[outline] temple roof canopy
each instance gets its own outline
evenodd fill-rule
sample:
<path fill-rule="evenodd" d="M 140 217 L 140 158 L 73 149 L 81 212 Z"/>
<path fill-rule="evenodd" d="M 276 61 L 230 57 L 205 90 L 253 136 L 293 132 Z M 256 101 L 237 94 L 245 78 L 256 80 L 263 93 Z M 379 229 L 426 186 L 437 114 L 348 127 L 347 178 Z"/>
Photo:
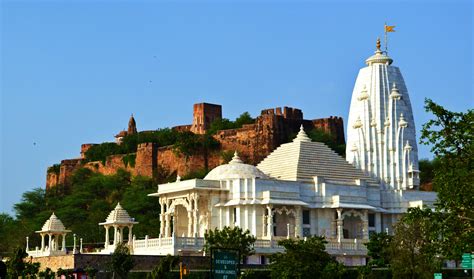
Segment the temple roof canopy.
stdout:
<path fill-rule="evenodd" d="M 127 211 L 121 207 L 120 203 L 118 203 L 116 207 L 110 213 L 107 218 L 105 222 L 99 223 L 99 225 L 128 225 L 139 224 L 133 219 L 135 218 L 131 218 Z"/>
<path fill-rule="evenodd" d="M 61 233 L 59 234 L 66 233 L 71 232 L 71 231 L 66 229 L 61 220 L 53 213 L 52 214 L 49 219 L 45 222 L 41 230 L 35 232 L 40 233 Z"/>

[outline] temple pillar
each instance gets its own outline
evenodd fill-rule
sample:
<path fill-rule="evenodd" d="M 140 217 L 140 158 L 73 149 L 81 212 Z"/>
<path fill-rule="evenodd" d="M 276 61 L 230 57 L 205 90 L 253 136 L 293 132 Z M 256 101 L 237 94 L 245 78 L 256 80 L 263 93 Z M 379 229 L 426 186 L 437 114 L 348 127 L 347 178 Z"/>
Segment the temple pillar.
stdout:
<path fill-rule="evenodd" d="M 194 203 L 193 218 L 193 232 L 195 236 L 199 236 L 199 211 L 198 207 L 199 201 L 199 197 L 197 194 L 194 199 Z"/>
<path fill-rule="evenodd" d="M 264 214 L 262 217 L 262 233 L 261 235 L 263 239 L 266 235 L 267 237 L 267 230 L 266 232 L 267 224 L 267 216 Z M 266 210 L 265 208 L 264 210 Z"/>
<path fill-rule="evenodd" d="M 362 222 L 363 220 L 363 234 L 362 238 L 365 240 L 368 240 L 369 238 L 369 233 L 368 216 L 368 210 L 363 210 L 363 217 L 364 215 Z"/>
<path fill-rule="evenodd" d="M 105 230 L 105 243 L 104 247 L 107 248 L 108 248 L 109 244 L 110 246 L 109 233 L 109 226 L 106 225 L 104 226 Z"/>
<path fill-rule="evenodd" d="M 48 237 L 48 250 L 51 251 L 52 251 L 52 246 L 51 248 L 52 244 L 52 236 L 49 232 Z"/>
<path fill-rule="evenodd" d="M 117 229 L 118 229 L 116 225 L 112 226 L 114 227 L 114 233 L 113 246 L 115 247 L 117 244 L 117 239 L 118 241 L 117 236 L 118 236 Z"/>
<path fill-rule="evenodd" d="M 296 206 L 295 209 L 296 209 L 295 224 L 295 237 L 297 237 L 301 238 L 302 236 L 302 211 L 301 206 Z"/>
<path fill-rule="evenodd" d="M 164 236 L 165 228 L 165 215 L 166 214 L 162 213 L 160 215 L 160 236 Z"/>
<path fill-rule="evenodd" d="M 45 247 L 45 238 L 44 240 L 45 236 L 42 232 L 41 234 L 41 251 L 44 251 Z"/>
<path fill-rule="evenodd" d="M 273 218 L 272 207 L 271 205 L 267 205 L 266 209 L 268 214 L 267 217 L 267 237 L 271 239 L 273 236 Z"/>
<path fill-rule="evenodd" d="M 160 220 L 160 237 L 162 237 L 164 236 L 165 224 L 165 209 L 164 202 L 161 198 L 159 201 L 160 205 L 160 216 L 159 214 Z"/>
<path fill-rule="evenodd" d="M 128 244 L 131 244 L 132 242 L 132 230 L 133 226 L 128 226 L 129 231 L 128 234 Z"/>
<path fill-rule="evenodd" d="M 165 237 L 169 237 L 170 235 L 170 215 L 171 214 L 167 213 L 165 215 L 165 228 L 164 233 Z"/>
<path fill-rule="evenodd" d="M 343 224 L 342 213 L 342 209 L 338 208 L 340 209 L 337 209 L 337 214 L 338 218 L 336 222 L 337 226 L 337 239 L 340 243 L 343 238 Z"/>
<path fill-rule="evenodd" d="M 62 246 L 61 250 L 65 252 L 66 252 L 66 242 L 65 240 L 66 234 L 62 234 Z"/>
<path fill-rule="evenodd" d="M 187 211 L 188 217 L 188 231 L 187 236 L 189 237 L 193 237 L 193 233 L 192 231 L 193 227 L 192 212 L 193 211 L 189 210 Z"/>

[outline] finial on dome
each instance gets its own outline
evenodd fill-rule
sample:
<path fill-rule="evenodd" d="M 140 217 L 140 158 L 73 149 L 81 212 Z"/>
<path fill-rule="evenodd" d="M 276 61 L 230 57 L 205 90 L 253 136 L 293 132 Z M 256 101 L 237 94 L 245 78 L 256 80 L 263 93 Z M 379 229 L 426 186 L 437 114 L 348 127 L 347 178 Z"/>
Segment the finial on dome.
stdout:
<path fill-rule="evenodd" d="M 381 49 L 381 45 L 380 38 L 377 38 L 375 54 L 370 57 L 366 60 L 366 64 L 370 66 L 371 65 L 375 63 L 382 64 L 387 64 L 389 65 L 394 61 L 384 53 Z"/>
<path fill-rule="evenodd" d="M 368 96 L 366 85 L 364 83 L 363 88 L 359 96 L 358 95 L 358 100 L 360 101 L 367 100 L 369 98 L 369 94 Z"/>
<path fill-rule="evenodd" d="M 406 144 L 404 148 L 406 150 L 412 150 L 412 146 L 410 145 L 408 140 L 407 139 Z"/>
<path fill-rule="evenodd" d="M 300 131 L 298 133 L 296 137 L 293 141 L 294 142 L 299 142 L 297 141 L 304 142 L 311 142 L 311 140 L 307 135 L 304 130 L 303 125 L 300 126 Z"/>
<path fill-rule="evenodd" d="M 232 164 L 236 164 L 234 163 L 240 164 L 244 163 L 243 162 L 238 155 L 238 152 L 236 151 L 235 150 L 234 155 L 232 159 L 229 163 Z"/>
<path fill-rule="evenodd" d="M 116 208 L 122 208 L 120 204 L 120 202 L 118 202 L 116 206 Z"/>
<path fill-rule="evenodd" d="M 408 126 L 408 124 L 405 120 L 403 113 L 401 113 L 400 116 L 399 122 L 399 126 L 404 128 Z"/>
<path fill-rule="evenodd" d="M 391 90 L 390 97 L 393 99 L 399 100 L 400 99 L 402 95 L 399 93 L 399 89 L 397 87 L 395 82 L 394 81 L 393 86 Z"/>
<path fill-rule="evenodd" d="M 355 143 L 354 143 L 351 148 L 352 153 L 353 152 L 356 152 L 358 149 Z"/>
<path fill-rule="evenodd" d="M 353 125 L 353 128 L 356 129 L 361 128 L 363 126 L 362 122 L 360 118 L 360 116 L 359 116 Z"/>

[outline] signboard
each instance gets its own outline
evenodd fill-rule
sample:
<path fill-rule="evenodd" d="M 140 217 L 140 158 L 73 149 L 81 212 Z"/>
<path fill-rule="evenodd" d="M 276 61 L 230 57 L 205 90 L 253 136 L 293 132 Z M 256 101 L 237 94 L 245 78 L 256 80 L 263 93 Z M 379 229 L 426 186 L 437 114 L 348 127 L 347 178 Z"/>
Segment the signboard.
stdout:
<path fill-rule="evenodd" d="M 231 249 L 211 249 L 211 278 L 216 279 L 237 279 L 239 274 L 239 251 Z"/>
<path fill-rule="evenodd" d="M 442 279 L 442 273 L 434 273 L 434 279 Z"/>
<path fill-rule="evenodd" d="M 464 253 L 462 256 L 462 258 L 461 267 L 467 269 L 471 269 L 472 267 L 472 257 L 470 253 Z"/>

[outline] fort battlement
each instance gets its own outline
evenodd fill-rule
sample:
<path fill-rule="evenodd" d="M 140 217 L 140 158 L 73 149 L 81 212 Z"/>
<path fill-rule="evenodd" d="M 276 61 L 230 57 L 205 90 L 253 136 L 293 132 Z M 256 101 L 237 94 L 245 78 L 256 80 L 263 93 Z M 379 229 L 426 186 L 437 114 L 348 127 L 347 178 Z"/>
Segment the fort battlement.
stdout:
<path fill-rule="evenodd" d="M 303 113 L 300 109 L 289 107 L 276 107 L 262 110 L 260 115 L 256 117 L 255 123 L 244 125 L 240 128 L 217 131 L 214 137 L 220 144 L 220 149 L 204 155 L 198 154 L 191 156 L 184 156 L 175 151 L 172 146 L 160 147 L 154 143 L 142 143 L 137 146 L 134 166 L 125 164 L 124 155 L 114 155 L 107 157 L 105 162 L 94 162 L 84 163 L 85 153 L 95 144 L 89 143 L 81 145 L 81 159 L 62 160 L 59 173 L 48 172 L 46 185 L 47 189 L 59 184 L 67 185 L 73 172 L 79 168 L 86 167 L 94 171 L 106 174 L 112 174 L 121 169 L 129 170 L 132 175 L 139 175 L 154 177 L 162 175 L 160 172 L 174 173 L 181 176 L 206 168 L 210 169 L 224 163 L 221 153 L 238 151 L 241 158 L 247 163 L 256 165 L 264 158 L 281 144 L 289 141 L 298 131 L 302 124 L 306 130 L 318 128 L 334 136 L 335 141 L 339 144 L 345 144 L 343 118 L 334 116 L 327 118 L 308 120 L 303 119 Z M 216 104 L 201 103 L 193 105 L 193 124 L 175 126 L 171 129 L 179 131 L 190 131 L 197 134 L 203 134 L 207 132 L 214 120 L 222 119 L 222 107 Z M 115 138 L 119 145 L 124 136 L 137 132 L 135 120 L 132 116 L 129 122 L 129 128 L 119 133 Z"/>

